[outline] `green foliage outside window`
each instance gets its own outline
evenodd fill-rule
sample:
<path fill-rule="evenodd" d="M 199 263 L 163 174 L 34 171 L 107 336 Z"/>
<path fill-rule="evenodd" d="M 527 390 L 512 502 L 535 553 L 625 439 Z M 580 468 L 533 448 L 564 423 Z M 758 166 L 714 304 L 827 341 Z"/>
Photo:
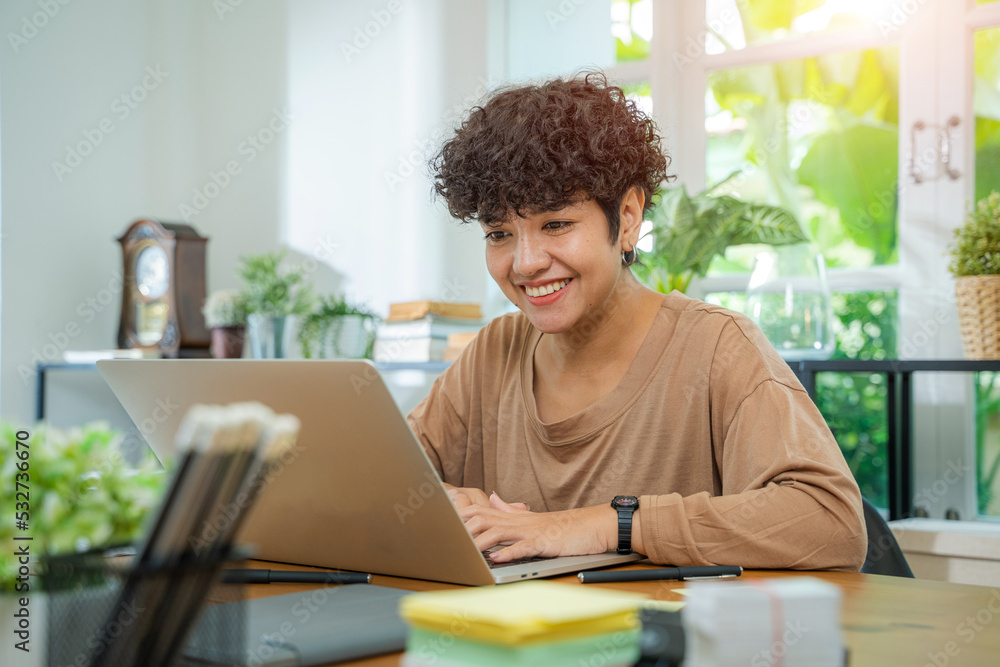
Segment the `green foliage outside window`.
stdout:
<path fill-rule="evenodd" d="M 803 222 L 830 267 L 864 267 L 897 262 L 898 51 L 893 48 L 836 53 L 818 57 L 710 72 L 706 109 L 708 182 L 715 182 L 736 168 L 746 176 L 731 183 L 732 191 L 746 199 L 782 206 Z M 751 256 L 741 259 L 746 271 Z"/>
<path fill-rule="evenodd" d="M 650 49 L 650 42 L 642 33 L 646 34 L 651 36 L 651 24 L 646 20 L 651 18 L 651 5 L 654 0 L 612 0 L 612 33 L 615 44 L 616 59 L 618 63 L 644 60 L 649 57 Z"/>
<path fill-rule="evenodd" d="M 1000 373 L 988 372 L 976 373 L 975 387 L 976 393 L 976 456 L 978 513 L 994 516 L 1000 515 L 1000 491 L 998 483 L 1000 479 L 1000 422 Z"/>
<path fill-rule="evenodd" d="M 974 59 L 975 163 L 975 199 L 978 203 L 968 217 L 965 227 L 957 229 L 950 269 L 955 275 L 983 275 L 1000 272 L 997 254 L 992 251 L 997 242 L 995 229 L 1000 199 L 991 193 L 997 189 L 997 176 L 1000 172 L 1000 84 L 1000 27 L 976 31 L 974 37 L 975 55 Z M 1000 516 L 1000 491 L 998 483 L 998 470 L 1000 466 L 1000 373 L 976 373 L 975 388 L 977 498 L 979 514 Z M 977 4 L 984 4 L 985 0 L 979 0 Z"/>
<path fill-rule="evenodd" d="M 997 83 L 1000 79 L 1000 27 L 977 31 L 974 36 L 974 92 L 973 99 L 975 118 L 975 201 L 981 200 L 997 187 L 997 175 L 1000 171 L 1000 88 Z"/>
<path fill-rule="evenodd" d="M 733 184 L 732 193 L 749 201 L 765 202 L 783 207 L 799 218 L 831 268 L 861 268 L 898 262 L 899 52 L 893 48 L 841 52 L 815 57 L 709 72 L 706 111 L 708 142 L 706 182 L 715 182 L 737 168 L 747 176 Z M 886 443 L 886 387 L 883 375 L 821 373 L 817 377 L 817 400 L 866 496 L 879 506 L 887 506 Z M 987 197 L 997 186 L 1000 156 L 1000 27 L 975 31 L 975 202 Z M 835 359 L 896 358 L 897 298 L 895 293 L 834 294 L 834 307 L 839 319 Z M 1000 374 L 980 373 L 976 378 L 977 488 L 980 513 L 1000 515 Z M 817 0 L 791 3 L 781 0 L 740 0 L 734 3 L 741 25 L 713 35 L 726 51 L 801 35 L 796 19 L 827 3 Z M 735 248 L 713 263 L 711 273 L 746 273 L 757 248 Z M 829 29 L 864 25 L 863 15 L 838 14 Z M 743 297 L 730 294 L 720 302 L 731 307 Z M 995 0 L 976 0 L 978 5 Z"/>
<path fill-rule="evenodd" d="M 888 394 L 884 374 L 823 372 L 816 375 L 817 405 L 831 429 L 864 496 L 880 507 L 888 507 L 887 428 L 886 414 Z M 837 345 L 832 359 L 890 359 L 896 357 L 896 325 L 898 314 L 897 296 L 895 292 L 834 293 L 832 299 L 835 316 L 834 326 Z M 744 293 L 715 293 L 707 296 L 707 300 L 737 311 L 743 311 Z M 998 400 L 1000 400 L 1000 380 L 998 380 Z"/>
<path fill-rule="evenodd" d="M 897 262 L 898 160 L 898 50 L 890 48 L 847 52 L 710 72 L 706 110 L 708 183 L 738 168 L 748 176 L 735 184 L 732 191 L 743 198 L 781 206 L 795 214 L 831 268 L 860 268 Z M 888 397 L 884 374 L 819 373 L 816 380 L 817 402 L 865 496 L 878 506 L 888 506 L 886 401 Z M 836 348 L 833 359 L 884 359 L 897 357 L 897 296 L 895 292 L 834 293 Z M 748 44 L 769 41 L 790 28 L 797 17 L 823 4 L 817 0 L 801 3 L 751 0 L 736 3 Z M 754 256 L 752 247 L 742 254 L 732 252 L 713 266 L 713 271 L 746 272 Z"/>
<path fill-rule="evenodd" d="M 878 507 L 888 507 L 887 428 L 887 406 L 888 394 L 885 376 L 881 374 L 819 373 L 816 380 L 817 405 L 832 430 L 863 495 Z M 833 359 L 887 359 L 896 357 L 897 295 L 893 292 L 834 294 L 833 303 L 837 319 L 835 323 L 837 344 Z"/>
<path fill-rule="evenodd" d="M 735 2 L 741 17 L 748 42 L 760 41 L 763 35 L 777 31 L 787 32 L 791 30 L 794 20 L 802 15 L 820 7 L 824 4 L 824 0 L 800 0 L 793 2 L 786 0 L 743 0 Z"/>

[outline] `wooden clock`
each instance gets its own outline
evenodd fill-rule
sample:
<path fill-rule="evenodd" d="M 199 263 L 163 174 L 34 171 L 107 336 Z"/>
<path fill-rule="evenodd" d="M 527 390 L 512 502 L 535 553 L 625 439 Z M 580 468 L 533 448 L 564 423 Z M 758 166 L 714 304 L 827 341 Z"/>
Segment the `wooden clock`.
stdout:
<path fill-rule="evenodd" d="M 123 277 L 122 306 L 118 338 L 119 348 L 140 348 L 160 351 L 164 357 L 209 357 L 210 334 L 200 310 L 206 298 L 206 245 L 208 240 L 189 225 L 161 222 L 151 219 L 140 219 L 130 225 L 117 241 L 121 244 L 123 255 Z"/>

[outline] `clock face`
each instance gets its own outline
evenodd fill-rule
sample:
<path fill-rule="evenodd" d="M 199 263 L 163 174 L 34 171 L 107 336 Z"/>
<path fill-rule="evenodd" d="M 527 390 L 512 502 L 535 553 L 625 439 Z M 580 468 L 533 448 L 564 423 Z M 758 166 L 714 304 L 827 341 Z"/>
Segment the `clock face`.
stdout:
<path fill-rule="evenodd" d="M 152 300 L 160 299 L 167 292 L 169 284 L 169 268 L 167 254 L 161 246 L 151 245 L 141 250 L 136 258 L 135 271 L 135 280 L 136 288 L 143 297 Z"/>

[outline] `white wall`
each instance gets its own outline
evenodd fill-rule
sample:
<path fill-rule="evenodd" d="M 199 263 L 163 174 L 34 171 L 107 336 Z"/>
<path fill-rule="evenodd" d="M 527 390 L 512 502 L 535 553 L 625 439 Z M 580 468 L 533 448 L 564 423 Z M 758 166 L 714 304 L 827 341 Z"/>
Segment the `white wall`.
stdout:
<path fill-rule="evenodd" d="M 517 28 L 511 33 L 507 55 L 507 75 L 514 80 L 565 76 L 582 68 L 607 67 L 615 64 L 615 46 L 607 28 L 612 0 L 508 0 L 508 24 Z"/>
<path fill-rule="evenodd" d="M 344 290 L 354 299 L 364 299 L 383 312 L 391 301 L 431 298 L 481 301 L 484 287 L 481 233 L 456 225 L 442 207 L 431 203 L 432 183 L 424 166 L 462 111 L 487 93 L 485 40 L 486 4 L 451 0 L 423 0 L 419 3 L 378 0 L 339 4 L 312 0 L 293 3 L 290 19 L 289 70 L 289 98 L 295 119 L 289 131 L 289 183 L 287 240 L 299 253 L 325 256 L 343 279 Z"/>
<path fill-rule="evenodd" d="M 15 1 L 0 5 L 0 77 L 3 87 L 0 128 L 4 150 L 0 158 L 3 173 L 2 328 L 0 411 L 5 418 L 29 418 L 35 357 L 57 358 L 65 346 L 108 347 L 114 340 L 118 304 L 113 271 L 121 264 L 113 239 L 135 215 L 145 213 L 146 174 L 136 166 L 146 163 L 144 112 L 161 103 L 172 81 L 168 79 L 125 119 L 110 108 L 116 98 L 141 83 L 149 57 L 142 29 L 148 12 L 141 3 L 111 2 L 62 6 L 54 17 L 36 21 L 44 27 L 23 27 L 40 9 L 36 3 Z M 97 129 L 103 119 L 114 128 L 75 169 L 58 180 L 51 163 L 66 161 L 66 145 L 86 141 L 83 132 L 90 132 L 97 144 Z M 11 33 L 25 34 L 31 39 L 14 50 L 7 37 Z"/>
<path fill-rule="evenodd" d="M 437 297 L 481 301 L 485 282 L 481 240 L 475 229 L 463 233 L 431 199 L 427 177 L 407 174 L 391 188 L 386 175 L 398 172 L 415 148 L 427 157 L 453 107 L 486 93 L 486 4 L 444 0 L 403 1 L 397 15 L 388 11 L 389 1 L 286 0 L 252 3 L 152 0 L 94 0 L 64 5 L 44 0 L 54 16 L 44 16 L 38 0 L 6 0 L 0 4 L 0 152 L 2 236 L 0 270 L 0 418 L 28 422 L 34 414 L 35 361 L 60 359 L 63 350 L 114 347 L 120 306 L 120 250 L 114 239 L 139 216 L 181 221 L 185 205 L 198 212 L 189 222 L 209 238 L 208 288 L 237 287 L 234 271 L 239 255 L 285 247 L 313 257 L 328 237 L 338 246 L 311 275 L 322 291 L 341 287 L 381 309 L 395 299 Z M 89 140 L 104 118 L 115 128 L 60 181 L 51 163 L 65 161 L 67 148 Z M 165 73 L 126 116 L 115 100 L 142 83 L 148 67 Z M 98 415 L 100 398 L 66 380 L 70 396 L 83 393 L 68 420 L 76 423 Z M 241 169 L 201 211 L 196 208 L 213 176 L 233 159 Z M 343 51 L 369 23 L 387 13 L 392 17 L 349 63 Z M 267 138 L 277 114 L 293 117 L 259 153 L 248 150 L 248 136 Z M 7 35 L 28 35 L 14 47 Z"/>

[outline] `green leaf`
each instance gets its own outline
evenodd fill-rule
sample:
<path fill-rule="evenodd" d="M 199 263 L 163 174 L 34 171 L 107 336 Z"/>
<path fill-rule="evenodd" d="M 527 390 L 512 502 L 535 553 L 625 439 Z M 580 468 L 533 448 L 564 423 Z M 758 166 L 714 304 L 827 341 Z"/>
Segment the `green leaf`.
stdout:
<path fill-rule="evenodd" d="M 658 205 L 651 212 L 653 252 L 643 255 L 643 265 L 635 268 L 638 277 L 659 291 L 686 290 L 693 276 L 705 276 L 714 259 L 723 255 L 729 246 L 750 243 L 766 243 L 777 246 L 807 240 L 794 216 L 785 210 L 776 207 L 744 201 L 728 195 L 714 196 L 710 192 L 739 172 L 734 172 L 721 182 L 690 198 L 682 185 L 664 190 Z"/>
<path fill-rule="evenodd" d="M 801 184 L 812 187 L 818 200 L 829 206 L 839 209 L 842 222 L 849 237 L 861 246 L 873 249 L 875 253 L 875 263 L 882 264 L 892 261 L 895 256 L 898 166 L 898 137 L 894 130 L 859 123 L 845 130 L 828 132 L 816 139 L 803 159 L 798 170 L 798 179 Z"/>
<path fill-rule="evenodd" d="M 801 226 L 794 216 L 784 209 L 772 206 L 759 204 L 748 205 L 744 210 L 744 219 L 731 243 L 733 245 L 762 243 L 773 245 L 783 245 L 804 242 L 809 240 L 804 233 Z"/>
<path fill-rule="evenodd" d="M 104 546 L 136 537 L 141 522 L 160 496 L 165 478 L 148 450 L 145 458 L 136 469 L 129 468 L 120 449 L 121 435 L 101 423 L 63 431 L 39 424 L 34 427 L 29 441 L 31 456 L 30 478 L 31 494 L 30 533 L 33 539 L 32 558 L 48 553 L 70 552 L 84 546 Z M 9 424 L 0 424 L 0 467 L 5 469 L 5 479 L 14 480 L 15 468 L 6 469 L 15 459 L 16 430 Z M 13 551 L 2 551 L 0 555 L 0 592 L 13 589 L 17 565 Z M 14 508 L 16 485 L 0 483 L 0 507 Z M 0 523 L 0 541 L 10 543 L 14 535 L 14 524 L 12 516 L 10 521 Z"/>
<path fill-rule="evenodd" d="M 241 257 L 241 264 L 237 272 L 245 283 L 241 296 L 246 308 L 247 313 L 255 313 L 275 317 L 297 314 L 305 314 L 310 310 L 312 302 L 311 286 L 305 283 L 302 267 L 280 268 L 285 253 L 281 251 Z"/>
<path fill-rule="evenodd" d="M 989 118 L 977 117 L 976 122 L 975 190 L 975 197 L 976 201 L 983 199 L 993 190 L 997 188 L 996 174 L 1000 172 L 1000 121 Z"/>

